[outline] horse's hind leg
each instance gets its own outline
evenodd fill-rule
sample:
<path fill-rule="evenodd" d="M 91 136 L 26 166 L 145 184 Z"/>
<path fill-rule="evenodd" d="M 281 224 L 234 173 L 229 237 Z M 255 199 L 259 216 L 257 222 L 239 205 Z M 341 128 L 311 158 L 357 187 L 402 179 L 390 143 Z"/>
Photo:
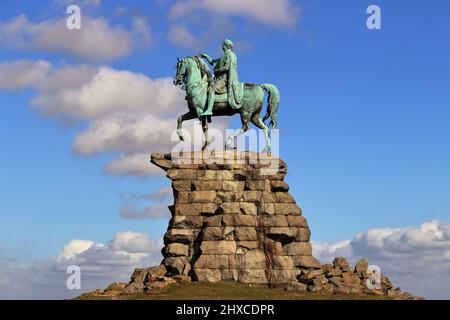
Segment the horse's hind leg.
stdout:
<path fill-rule="evenodd" d="M 270 151 L 271 149 L 271 142 L 269 134 L 269 129 L 268 127 L 263 121 L 260 117 L 259 113 L 252 115 L 252 123 L 260 129 L 263 129 L 265 134 L 265 139 L 266 145 L 264 149 L 262 150 L 263 152 Z"/>
<path fill-rule="evenodd" d="M 182 132 L 182 123 L 185 121 L 190 120 L 196 118 L 196 114 L 195 116 L 191 111 L 188 111 L 188 112 L 177 118 L 177 133 L 181 141 L 184 141 L 184 138 Z"/>
<path fill-rule="evenodd" d="M 241 114 L 241 117 L 242 127 L 234 132 L 234 133 L 227 137 L 225 147 L 225 149 L 230 149 L 233 142 L 235 138 L 249 130 L 249 117 L 246 115 Z"/>
<path fill-rule="evenodd" d="M 208 124 L 207 117 L 202 117 L 202 129 L 204 134 L 205 140 L 204 144 L 202 148 L 202 150 L 205 150 L 212 142 L 213 141 L 209 138 L 208 129 Z"/>

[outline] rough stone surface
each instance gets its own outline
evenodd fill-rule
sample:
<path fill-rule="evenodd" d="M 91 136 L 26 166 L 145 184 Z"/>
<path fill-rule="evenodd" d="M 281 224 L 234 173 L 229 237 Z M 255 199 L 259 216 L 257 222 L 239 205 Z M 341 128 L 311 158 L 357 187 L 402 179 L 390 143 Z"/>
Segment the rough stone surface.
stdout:
<path fill-rule="evenodd" d="M 163 264 L 167 269 L 167 273 L 173 276 L 184 274 L 191 276 L 194 280 L 215 282 L 221 280 L 232 279 L 246 283 L 260 283 L 271 284 L 290 283 L 303 268 L 320 267 L 320 263 L 311 255 L 310 232 L 306 219 L 301 215 L 301 210 L 290 193 L 288 184 L 283 180 L 287 172 L 287 167 L 283 160 L 263 153 L 259 154 L 232 150 L 212 153 L 190 152 L 175 156 L 171 154 L 152 154 L 151 162 L 165 171 L 171 180 L 174 193 L 174 203 L 170 208 L 172 218 L 164 238 L 165 247 L 162 251 L 164 256 Z"/>
<path fill-rule="evenodd" d="M 283 160 L 267 155 L 232 150 L 212 153 L 190 152 L 178 155 L 156 153 L 151 155 L 151 162 L 165 171 L 172 184 L 174 204 L 169 207 L 172 217 L 164 237 L 163 260 L 159 266 L 134 271 L 128 284 L 114 284 L 104 290 L 105 294 L 115 293 L 132 294 L 158 291 L 169 285 L 186 281 L 218 282 L 224 280 L 232 280 L 250 284 L 260 284 L 272 286 L 281 286 L 290 291 L 309 292 L 316 294 L 337 294 L 378 295 L 393 298 L 415 298 L 394 287 L 387 277 L 381 275 L 376 287 L 369 289 L 368 260 L 363 258 L 352 268 L 344 257 L 336 257 L 331 264 L 322 264 L 312 255 L 311 234 L 307 221 L 292 195 L 287 183 L 283 181 L 287 173 L 287 166 Z"/>
<path fill-rule="evenodd" d="M 131 294 L 161 289 L 173 283 L 188 281 L 218 282 L 224 280 L 235 280 L 243 283 L 282 286 L 287 290 L 303 292 L 308 291 L 320 294 L 360 294 L 381 295 L 397 298 L 405 295 L 398 288 L 394 288 L 389 279 L 382 275 L 377 288 L 368 289 L 367 259 L 360 260 L 353 269 L 344 257 L 336 257 L 332 263 L 323 265 L 313 256 L 310 240 L 311 232 L 300 208 L 290 193 L 288 184 L 283 181 L 287 173 L 287 167 L 283 160 L 267 155 L 232 150 L 206 154 L 199 152 L 190 152 L 175 156 L 168 154 L 152 154 L 151 162 L 164 170 L 172 181 L 174 204 L 169 207 L 172 217 L 164 237 L 163 260 L 160 266 L 135 270 L 128 285 L 113 285 L 108 291 L 120 290 L 124 293 Z"/>
<path fill-rule="evenodd" d="M 355 272 L 357 273 L 362 277 L 364 277 L 366 274 L 369 264 L 367 259 L 360 259 L 355 266 Z"/>
<path fill-rule="evenodd" d="M 339 268 L 343 269 L 344 268 L 349 268 L 349 264 L 345 257 L 337 257 L 333 260 L 333 264 L 334 268 Z"/>

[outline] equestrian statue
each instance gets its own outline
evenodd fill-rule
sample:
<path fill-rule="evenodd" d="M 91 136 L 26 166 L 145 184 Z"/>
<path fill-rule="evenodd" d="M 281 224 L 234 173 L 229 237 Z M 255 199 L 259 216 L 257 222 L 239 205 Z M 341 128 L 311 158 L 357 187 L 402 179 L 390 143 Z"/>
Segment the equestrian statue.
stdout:
<path fill-rule="evenodd" d="M 211 121 L 211 117 L 220 116 L 231 116 L 239 113 L 243 126 L 226 139 L 225 148 L 230 148 L 235 138 L 249 129 L 250 122 L 260 129 L 264 130 L 266 145 L 263 151 L 270 151 L 271 145 L 269 127 L 275 128 L 277 124 L 277 114 L 280 96 L 279 91 L 275 85 L 267 83 L 263 84 L 243 83 L 239 82 L 237 67 L 237 57 L 233 49 L 234 45 L 231 40 L 227 39 L 222 43 L 223 56 L 215 60 L 205 53 L 195 56 L 189 56 L 183 59 L 178 59 L 176 66 L 176 75 L 173 83 L 182 87 L 185 91 L 189 111 L 177 118 L 177 135 L 183 141 L 182 124 L 185 120 L 197 119 L 201 121 L 205 139 L 203 150 L 212 142 L 208 135 L 208 125 Z M 266 114 L 261 118 L 265 91 L 268 95 L 268 104 Z M 205 60 L 212 66 L 215 75 L 212 75 L 209 67 Z M 269 124 L 264 122 L 270 118 Z"/>

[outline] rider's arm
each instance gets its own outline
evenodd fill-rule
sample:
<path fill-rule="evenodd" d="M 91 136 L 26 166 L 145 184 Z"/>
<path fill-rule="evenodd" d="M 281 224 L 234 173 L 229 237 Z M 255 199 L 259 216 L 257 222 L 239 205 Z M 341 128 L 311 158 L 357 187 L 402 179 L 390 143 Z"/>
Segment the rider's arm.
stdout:
<path fill-rule="evenodd" d="M 207 54 L 203 53 L 200 55 L 207 60 L 209 64 L 210 62 L 211 66 L 214 62 L 213 58 Z"/>
<path fill-rule="evenodd" d="M 229 67 L 225 67 L 217 69 L 216 68 L 215 73 L 221 73 L 225 72 L 229 70 Z"/>

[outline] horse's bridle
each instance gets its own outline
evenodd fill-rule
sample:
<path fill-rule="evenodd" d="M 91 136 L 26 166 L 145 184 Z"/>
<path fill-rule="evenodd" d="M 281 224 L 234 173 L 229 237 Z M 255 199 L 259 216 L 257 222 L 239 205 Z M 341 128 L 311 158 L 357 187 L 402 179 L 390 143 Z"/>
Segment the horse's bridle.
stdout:
<path fill-rule="evenodd" d="M 174 84 L 175 85 L 179 85 L 184 91 L 184 79 L 180 79 L 179 70 L 184 62 L 184 59 L 178 59 L 177 63 L 175 67 L 177 75 L 176 76 L 173 82 Z"/>
<path fill-rule="evenodd" d="M 190 57 L 187 58 L 179 60 L 181 59 L 179 59 L 176 66 L 177 71 L 177 75 L 174 81 L 174 84 L 180 86 L 182 90 L 186 90 L 186 92 L 190 91 L 200 83 L 206 80 L 202 79 L 196 80 L 191 82 L 187 84 L 185 83 L 185 79 L 180 79 L 180 75 L 178 73 L 179 68 L 180 68 L 185 61 L 186 59 L 190 58 L 194 60 L 194 62 L 198 64 L 198 63 L 194 58 Z"/>

